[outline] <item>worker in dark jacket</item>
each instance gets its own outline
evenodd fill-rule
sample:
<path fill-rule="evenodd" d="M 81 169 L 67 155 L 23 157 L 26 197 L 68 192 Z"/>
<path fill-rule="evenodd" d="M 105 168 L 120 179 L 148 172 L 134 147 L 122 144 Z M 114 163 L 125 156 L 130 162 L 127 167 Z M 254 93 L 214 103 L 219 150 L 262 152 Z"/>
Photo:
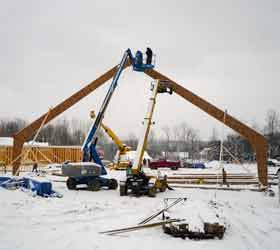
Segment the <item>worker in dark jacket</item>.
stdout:
<path fill-rule="evenodd" d="M 38 173 L 38 164 L 36 161 L 33 165 L 32 172 L 34 172 Z"/>
<path fill-rule="evenodd" d="M 152 50 L 148 47 L 147 46 L 146 54 L 147 58 L 146 59 L 146 64 L 152 64 L 152 58 L 153 54 Z"/>
<path fill-rule="evenodd" d="M 229 185 L 227 181 L 227 174 L 225 170 L 224 169 L 223 167 L 222 170 L 222 184 L 227 186 L 228 188 L 229 186 Z"/>

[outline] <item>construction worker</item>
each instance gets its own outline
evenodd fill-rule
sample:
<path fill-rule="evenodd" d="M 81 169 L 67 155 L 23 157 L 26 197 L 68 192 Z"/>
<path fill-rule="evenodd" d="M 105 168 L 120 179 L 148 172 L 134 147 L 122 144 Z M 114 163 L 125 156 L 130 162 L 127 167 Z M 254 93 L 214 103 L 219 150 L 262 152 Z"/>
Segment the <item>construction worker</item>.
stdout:
<path fill-rule="evenodd" d="M 143 62 L 143 55 L 141 51 L 137 51 L 135 55 L 135 64 L 138 66 L 142 66 Z"/>
<path fill-rule="evenodd" d="M 38 173 L 38 165 L 36 161 L 33 165 L 32 172 L 34 172 Z"/>
<path fill-rule="evenodd" d="M 152 64 L 152 58 L 153 54 L 152 50 L 148 47 L 147 46 L 146 54 L 147 58 L 146 59 L 146 64 L 148 65 Z"/>
<path fill-rule="evenodd" d="M 129 161 L 128 167 L 126 169 L 126 175 L 128 176 L 132 175 L 132 167 L 133 165 L 131 161 Z"/>
<path fill-rule="evenodd" d="M 143 166 L 146 167 L 147 161 L 144 157 L 143 162 Z"/>
<path fill-rule="evenodd" d="M 222 170 L 222 184 L 227 186 L 228 188 L 229 186 L 229 184 L 227 182 L 227 174 L 225 170 L 224 169 L 223 167 Z"/>

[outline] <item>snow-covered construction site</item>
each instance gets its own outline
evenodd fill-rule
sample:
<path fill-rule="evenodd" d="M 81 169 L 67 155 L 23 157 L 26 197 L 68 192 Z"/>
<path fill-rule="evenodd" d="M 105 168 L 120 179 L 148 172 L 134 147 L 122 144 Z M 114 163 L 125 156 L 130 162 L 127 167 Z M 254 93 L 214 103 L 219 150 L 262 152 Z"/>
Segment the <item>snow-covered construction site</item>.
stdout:
<path fill-rule="evenodd" d="M 119 196 L 118 190 L 101 190 L 95 193 L 82 188 L 75 191 L 66 189 L 66 177 L 54 176 L 49 173 L 42 177 L 32 177 L 51 181 L 54 190 L 64 197 L 60 198 L 43 198 L 30 191 L 0 189 L 1 204 L 1 224 L 0 231 L 1 249 L 24 249 L 28 250 L 37 248 L 44 249 L 115 249 L 169 249 L 173 248 L 180 249 L 192 248 L 201 249 L 278 249 L 280 242 L 279 236 L 280 230 L 279 222 L 280 218 L 278 196 L 271 197 L 270 193 L 245 190 L 238 191 L 220 190 L 221 185 L 211 185 L 212 189 L 184 188 L 174 188 L 165 192 L 158 193 L 155 198 L 147 197 Z M 179 219 L 184 221 L 172 223 L 175 225 L 187 223 L 190 231 L 204 233 L 204 223 L 218 223 L 226 228 L 222 238 L 204 239 L 175 238 L 171 235 L 164 233 L 162 225 L 134 230 L 125 230 L 114 233 L 101 234 L 101 232 L 131 227 L 136 227 L 147 218 L 166 207 L 165 203 L 172 204 L 176 199 L 165 200 L 168 198 L 183 198 L 183 200 L 163 213 L 166 219 Z M 176 171 L 170 170 L 161 171 L 169 176 L 177 176 L 174 174 L 204 174 L 217 172 L 218 162 L 209 164 L 209 168 L 202 170 L 180 169 Z M 228 173 L 235 174 L 238 167 L 238 172 L 248 173 L 237 166 L 225 164 Z M 125 177 L 125 172 L 112 170 L 107 174 L 120 180 Z M 162 215 L 161 213 L 143 226 L 164 221 Z M 255 172 L 257 166 L 249 166 L 250 174 Z M 277 194 L 276 185 L 271 189 Z M 238 185 L 238 188 L 244 189 L 244 185 Z"/>
<path fill-rule="evenodd" d="M 0 11 L 1 22 L 0 29 L 0 65 L 0 250 L 93 250 L 192 249 L 277 250 L 280 244 L 280 122 L 279 104 L 279 40 L 280 4 L 269 1 L 197 1 L 193 0 L 177 1 L 142 0 L 135 5 L 130 0 L 108 1 L 18 1 L 3 1 Z"/>
<path fill-rule="evenodd" d="M 175 246 L 177 250 L 192 247 L 203 249 L 272 249 L 280 243 L 279 237 L 280 227 L 278 223 L 280 217 L 277 184 L 280 177 L 279 161 L 267 159 L 267 140 L 262 134 L 183 87 L 155 70 L 152 50 L 147 48 L 145 60 L 141 51 L 134 53 L 129 49 L 125 51 L 119 64 L 29 124 L 16 133 L 11 139 L 12 143 L 3 150 L 1 168 L 3 173 L 0 177 L 1 213 L 1 248 L 6 249 L 33 249 L 39 246 L 43 249 L 136 249 L 151 248 L 169 249 Z M 248 140 L 255 152 L 256 160 L 249 163 L 242 163 L 220 139 L 219 145 L 219 161 L 208 161 L 201 159 L 183 160 L 153 159 L 148 155 L 149 134 L 154 121 L 153 116 L 158 95 L 164 93 L 169 95 L 176 94 L 232 129 Z M 147 108 L 143 121 L 135 150 L 130 145 L 126 145 L 103 121 L 123 70 L 131 66 L 134 71 L 145 73 L 153 78 L 150 95 L 147 101 Z M 47 123 L 111 78 L 113 78 L 97 114 L 91 112 L 92 123 L 85 137 L 77 157 L 67 160 L 65 158 L 67 147 L 62 147 L 64 158 L 61 158 L 61 151 L 47 148 L 44 152 L 36 140 Z M 108 161 L 97 147 L 101 129 L 105 131 L 119 149 L 113 161 Z M 224 158 L 225 153 L 229 154 L 232 163 Z M 272 160 L 273 166 L 272 172 L 267 171 Z M 50 164 L 42 164 L 42 159 Z M 9 141 L 8 137 L 1 140 Z M 31 166 L 26 166 L 27 161 Z"/>

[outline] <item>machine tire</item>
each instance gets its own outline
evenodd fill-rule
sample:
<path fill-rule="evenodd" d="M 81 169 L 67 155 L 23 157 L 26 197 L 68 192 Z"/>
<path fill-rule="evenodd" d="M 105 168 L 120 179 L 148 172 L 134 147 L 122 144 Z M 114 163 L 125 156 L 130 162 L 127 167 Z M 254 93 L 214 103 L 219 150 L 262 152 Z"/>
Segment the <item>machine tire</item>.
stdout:
<path fill-rule="evenodd" d="M 66 182 L 66 185 L 69 190 L 76 190 L 76 186 L 77 184 L 75 179 L 71 177 L 69 177 Z"/>
<path fill-rule="evenodd" d="M 175 167 L 171 167 L 171 170 L 177 170 L 178 168 L 176 165 Z"/>
<path fill-rule="evenodd" d="M 94 179 L 90 180 L 89 179 L 88 186 L 88 190 L 93 191 L 99 191 L 101 187 L 100 182 L 98 180 Z"/>
<path fill-rule="evenodd" d="M 118 183 L 116 179 L 110 179 L 109 182 L 108 187 L 109 189 L 113 189 L 113 190 L 117 189 L 118 185 Z"/>
<path fill-rule="evenodd" d="M 126 196 L 127 194 L 127 185 L 120 185 L 120 196 Z"/>
<path fill-rule="evenodd" d="M 148 191 L 148 196 L 151 197 L 155 197 L 156 196 L 156 192 L 157 190 L 155 186 L 153 186 L 149 188 Z"/>

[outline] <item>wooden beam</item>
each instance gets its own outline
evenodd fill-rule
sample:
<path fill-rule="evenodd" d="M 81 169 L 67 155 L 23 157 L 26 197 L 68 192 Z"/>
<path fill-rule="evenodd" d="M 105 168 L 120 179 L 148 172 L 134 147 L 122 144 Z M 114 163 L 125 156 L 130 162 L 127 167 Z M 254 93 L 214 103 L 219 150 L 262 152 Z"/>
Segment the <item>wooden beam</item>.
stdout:
<path fill-rule="evenodd" d="M 92 92 L 97 88 L 113 77 L 117 69 L 118 65 L 117 65 L 90 83 L 86 86 L 75 93 L 57 105 L 48 112 L 46 113 L 14 135 L 13 152 L 13 175 L 17 174 L 20 165 L 21 159 L 20 155 L 22 151 L 23 145 L 25 141 L 31 138 L 31 137 L 39 128 L 46 115 L 48 115 L 45 123 L 47 123 L 71 107 Z M 130 66 L 129 59 L 124 68 Z"/>
<path fill-rule="evenodd" d="M 155 70 L 151 69 L 144 72 L 154 79 L 166 80 L 169 81 L 173 89 L 173 91 L 183 98 L 202 110 L 208 114 L 232 129 L 247 139 L 251 144 L 255 151 L 258 165 L 258 174 L 259 180 L 262 185 L 267 186 L 268 183 L 267 178 L 267 141 L 265 137 L 245 124 L 228 114 L 224 118 L 224 112 L 218 108 L 197 95 L 193 93 L 169 78 Z"/>

